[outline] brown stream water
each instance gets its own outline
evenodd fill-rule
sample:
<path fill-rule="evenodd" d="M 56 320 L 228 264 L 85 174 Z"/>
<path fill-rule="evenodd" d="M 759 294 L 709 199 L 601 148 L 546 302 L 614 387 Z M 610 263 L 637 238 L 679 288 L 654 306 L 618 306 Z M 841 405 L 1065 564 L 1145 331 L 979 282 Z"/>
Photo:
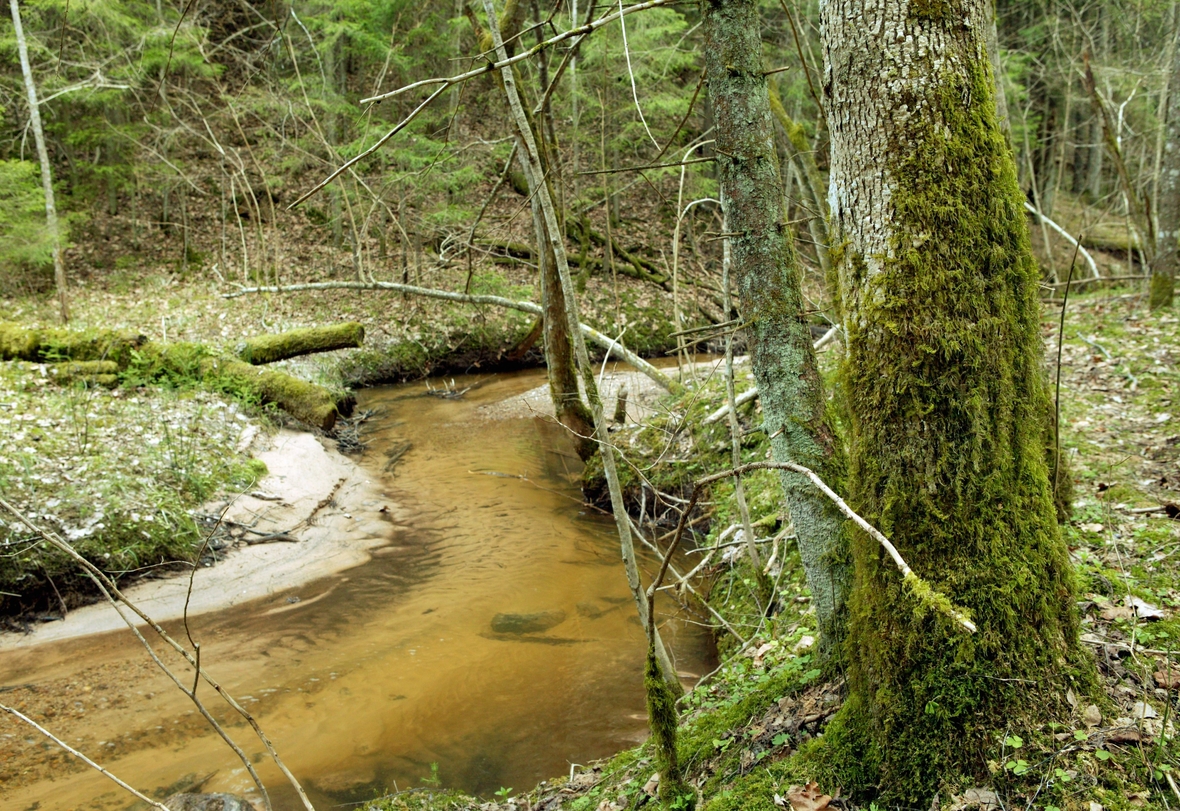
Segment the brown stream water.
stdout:
<path fill-rule="evenodd" d="M 642 677 L 644 641 L 628 591 L 610 519 L 583 508 L 576 484 L 577 463 L 560 429 L 542 418 L 488 419 L 479 408 L 544 384 L 543 372 L 455 379 L 456 389 L 480 383 L 459 400 L 427 396 L 422 382 L 361 392 L 359 408 L 377 410 L 364 435 L 370 443 L 361 462 L 409 518 L 367 564 L 293 590 L 277 611 L 274 597 L 197 618 L 191 623 L 207 668 L 253 712 L 319 810 L 430 783 L 433 772 L 442 785 L 488 796 L 502 787 L 521 789 L 646 738 Z M 188 701 L 154 668 L 130 634 L 122 631 L 0 654 L 0 686 L 36 685 L 22 694 L 71 743 L 147 794 L 179 790 L 232 791 L 256 797 L 241 763 L 207 727 Z M 7 725 L 1 731 L 27 740 L 26 754 L 2 764 L 1 811 L 129 808 L 133 798 L 26 730 Z M 219 707 L 215 712 L 257 764 L 278 811 L 302 808 L 247 726 Z M 672 621 L 664 629 L 685 678 L 707 671 L 714 655 L 707 635 L 691 622 Z M 497 613 L 564 612 L 565 620 L 543 632 L 522 636 L 492 631 Z M 383 470 L 407 441 L 409 448 L 389 473 Z M 0 702 L 16 703 L 17 692 L 0 689 Z M 211 708 L 221 703 L 206 690 Z"/>

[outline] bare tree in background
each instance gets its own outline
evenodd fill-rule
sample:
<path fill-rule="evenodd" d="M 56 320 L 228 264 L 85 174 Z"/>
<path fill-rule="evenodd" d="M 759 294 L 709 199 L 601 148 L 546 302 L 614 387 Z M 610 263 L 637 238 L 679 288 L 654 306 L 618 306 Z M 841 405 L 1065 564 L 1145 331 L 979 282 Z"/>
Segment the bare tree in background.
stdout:
<path fill-rule="evenodd" d="M 30 112 L 30 122 L 38 155 L 45 201 L 47 223 L 53 242 L 52 250 L 55 284 L 59 302 L 61 320 L 67 323 L 69 319 L 64 262 L 62 253 L 61 236 L 54 195 L 52 173 L 40 115 L 38 98 L 28 54 L 27 43 L 22 24 L 18 0 L 10 0 L 10 7 Z"/>

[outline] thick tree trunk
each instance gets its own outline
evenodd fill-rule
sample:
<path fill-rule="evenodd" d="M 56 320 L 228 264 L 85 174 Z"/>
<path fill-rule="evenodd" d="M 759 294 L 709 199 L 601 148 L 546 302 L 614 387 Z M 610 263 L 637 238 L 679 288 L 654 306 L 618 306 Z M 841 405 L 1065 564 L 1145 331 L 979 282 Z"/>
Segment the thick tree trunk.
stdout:
<path fill-rule="evenodd" d="M 858 531 L 852 545 L 855 575 L 849 602 L 849 700 L 825 736 L 833 784 L 925 809 L 940 786 L 968 774 L 987 779 L 982 752 L 994 744 L 991 734 L 1023 717 L 1035 723 L 1061 710 L 1067 669 L 1080 660 L 1067 550 L 1058 531 L 1043 447 L 1046 414 L 1036 270 L 1013 159 L 998 125 L 984 35 L 989 23 L 984 0 L 828 0 L 820 5 L 825 40 L 825 103 L 831 136 L 832 238 L 842 245 L 839 266 L 848 355 L 845 378 L 851 419 L 850 506 L 890 537 L 917 574 L 971 612 L 980 632 L 968 637 L 940 617 L 923 611 L 875 542 Z"/>
<path fill-rule="evenodd" d="M 1173 301 L 1176 275 L 1180 265 L 1178 242 L 1180 238 L 1180 42 L 1172 48 L 1173 56 L 1169 86 L 1167 118 L 1165 124 L 1162 162 L 1158 185 L 1159 189 L 1157 246 L 1155 260 L 1151 269 L 1150 292 L 1149 300 L 1151 309 L 1170 307 Z"/>
<path fill-rule="evenodd" d="M 784 222 L 781 185 L 767 85 L 762 62 L 759 17 L 754 0 L 709 0 L 705 5 L 705 54 L 708 95 L 715 114 L 717 165 L 743 320 L 750 322 L 751 362 L 763 405 L 764 429 L 771 437 L 775 460 L 795 462 L 818 472 L 831 486 L 842 490 L 845 458 L 825 416 L 825 402 L 800 285 L 800 272 Z M 850 581 L 843 516 L 800 474 L 783 471 L 782 483 L 825 645 L 830 646 L 843 636 L 845 595 Z"/>
<path fill-rule="evenodd" d="M 69 316 L 67 297 L 67 287 L 60 229 L 56 208 L 51 167 L 39 110 L 39 104 L 21 19 L 18 0 L 10 0 L 10 7 L 30 112 L 30 121 L 39 161 L 45 202 L 47 224 L 52 240 L 52 253 L 56 291 L 58 296 L 60 317 L 63 323 L 68 322 Z"/>

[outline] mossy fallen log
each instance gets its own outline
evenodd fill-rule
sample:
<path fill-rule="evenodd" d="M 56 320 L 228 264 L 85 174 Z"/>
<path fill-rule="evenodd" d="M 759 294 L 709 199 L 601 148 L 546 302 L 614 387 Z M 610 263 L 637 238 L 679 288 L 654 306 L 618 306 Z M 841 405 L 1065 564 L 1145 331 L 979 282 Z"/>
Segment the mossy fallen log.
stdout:
<path fill-rule="evenodd" d="M 333 429 L 338 413 L 336 400 L 327 389 L 276 370 L 259 368 L 240 360 L 223 357 L 212 357 L 201 363 L 202 376 L 206 384 L 238 396 L 255 397 L 261 402 L 274 404 L 298 420 L 326 431 Z"/>
<path fill-rule="evenodd" d="M 133 332 L 95 329 L 76 331 L 54 328 L 39 329 L 26 327 L 12 322 L 0 322 L 0 360 L 20 360 L 36 362 L 52 362 L 64 360 L 83 361 L 112 361 L 122 366 L 130 361 L 132 352 L 147 343 L 147 337 Z"/>
<path fill-rule="evenodd" d="M 77 382 L 109 388 L 114 388 L 118 383 L 118 364 L 113 361 L 105 360 L 96 360 L 92 361 L 70 361 L 51 364 L 48 369 L 50 374 L 58 383 Z"/>
<path fill-rule="evenodd" d="M 0 360 L 54 361 L 58 379 L 77 379 L 113 387 L 121 379 L 136 385 L 164 382 L 179 386 L 198 384 L 218 390 L 250 402 L 274 405 L 294 418 L 325 431 L 332 429 L 339 412 L 347 406 L 349 399 L 338 399 L 329 390 L 277 370 L 263 369 L 234 356 L 227 356 L 202 344 L 185 342 L 156 343 L 131 333 L 27 328 L 15 323 L 0 323 Z M 363 328 L 358 324 L 345 324 L 319 329 L 299 330 L 251 339 L 250 358 L 259 363 L 330 349 L 359 346 L 363 340 Z"/>
<path fill-rule="evenodd" d="M 296 329 L 276 334 L 263 335 L 243 340 L 234 346 L 234 352 L 242 360 L 253 365 L 261 365 L 304 355 L 343 349 L 360 347 L 364 341 L 364 327 L 358 322 L 348 322 L 328 326 Z"/>

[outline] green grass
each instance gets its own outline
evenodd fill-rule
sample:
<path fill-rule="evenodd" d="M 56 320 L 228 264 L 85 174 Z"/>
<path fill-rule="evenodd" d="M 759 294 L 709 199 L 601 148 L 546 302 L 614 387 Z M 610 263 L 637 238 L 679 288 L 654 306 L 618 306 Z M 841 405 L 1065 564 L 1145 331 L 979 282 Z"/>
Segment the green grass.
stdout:
<path fill-rule="evenodd" d="M 57 386 L 38 363 L 0 364 L 0 407 L 12 428 L 0 434 L 0 493 L 38 526 L 60 534 L 88 559 L 120 578 L 167 562 L 193 560 L 203 541 L 190 512 L 219 490 L 246 488 L 266 472 L 264 465 L 235 450 L 242 432 L 258 420 L 240 407 L 204 390 L 87 388 L 78 384 Z M 73 603 L 72 594 L 91 591 L 68 556 L 39 543 L 34 533 L 8 513 L 0 516 L 0 598 L 0 612 L 9 614 L 24 609 L 58 608 L 56 592 Z"/>

